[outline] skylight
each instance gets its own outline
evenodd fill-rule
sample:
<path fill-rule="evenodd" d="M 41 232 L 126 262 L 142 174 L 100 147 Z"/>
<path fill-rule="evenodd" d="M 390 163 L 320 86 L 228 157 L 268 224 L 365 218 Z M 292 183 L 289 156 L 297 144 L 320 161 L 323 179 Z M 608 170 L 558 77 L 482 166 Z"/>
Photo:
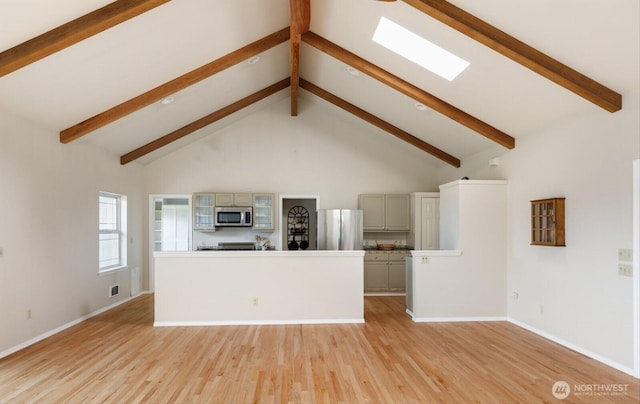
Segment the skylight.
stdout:
<path fill-rule="evenodd" d="M 382 16 L 376 30 L 373 36 L 372 40 L 403 57 L 444 78 L 450 81 L 454 79 L 463 71 L 468 67 L 470 63 L 397 24 Z"/>

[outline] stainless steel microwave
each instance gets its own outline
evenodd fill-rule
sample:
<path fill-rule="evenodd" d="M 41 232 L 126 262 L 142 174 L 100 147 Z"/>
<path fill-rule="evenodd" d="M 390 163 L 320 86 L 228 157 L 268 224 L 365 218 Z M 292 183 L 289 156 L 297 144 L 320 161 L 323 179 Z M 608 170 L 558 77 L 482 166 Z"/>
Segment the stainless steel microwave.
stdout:
<path fill-rule="evenodd" d="M 243 226 L 247 227 L 251 227 L 253 223 L 252 207 L 215 207 L 215 226 L 225 227 L 226 226 L 233 227 L 231 226 L 239 227 Z"/>

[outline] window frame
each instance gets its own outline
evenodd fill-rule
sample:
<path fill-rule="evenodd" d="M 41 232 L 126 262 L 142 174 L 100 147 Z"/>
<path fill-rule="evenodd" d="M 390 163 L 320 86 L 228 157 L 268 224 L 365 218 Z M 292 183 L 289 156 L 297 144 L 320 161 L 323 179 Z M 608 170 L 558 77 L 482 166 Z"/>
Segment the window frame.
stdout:
<path fill-rule="evenodd" d="M 109 192 L 100 191 L 98 201 L 98 273 L 103 274 L 127 268 L 127 255 L 126 242 L 127 238 L 126 225 L 127 221 L 126 196 Z M 117 262 L 102 266 L 103 257 L 101 256 L 102 246 L 102 235 L 116 235 L 115 239 L 117 243 Z M 103 198 L 109 198 L 113 200 L 116 209 L 115 216 L 115 220 L 106 221 L 103 217 L 103 211 L 102 206 L 103 202 Z M 115 229 L 103 229 L 103 223 L 109 223 L 114 225 Z M 113 241 L 113 237 L 108 241 Z"/>

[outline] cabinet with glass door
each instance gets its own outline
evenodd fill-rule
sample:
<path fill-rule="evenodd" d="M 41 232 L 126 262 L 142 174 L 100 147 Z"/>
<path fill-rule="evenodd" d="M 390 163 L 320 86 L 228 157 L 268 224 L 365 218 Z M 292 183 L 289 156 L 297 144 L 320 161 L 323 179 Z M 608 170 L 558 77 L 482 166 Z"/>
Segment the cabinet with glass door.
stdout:
<path fill-rule="evenodd" d="M 193 229 L 201 231 L 215 231 L 214 211 L 215 205 L 215 194 L 209 193 L 197 193 L 193 195 Z"/>
<path fill-rule="evenodd" d="M 552 246 L 565 246 L 565 198 L 551 198 L 531 201 L 531 245 Z"/>
<path fill-rule="evenodd" d="M 260 230 L 275 230 L 275 215 L 274 202 L 275 198 L 274 194 L 253 194 L 253 229 Z"/>

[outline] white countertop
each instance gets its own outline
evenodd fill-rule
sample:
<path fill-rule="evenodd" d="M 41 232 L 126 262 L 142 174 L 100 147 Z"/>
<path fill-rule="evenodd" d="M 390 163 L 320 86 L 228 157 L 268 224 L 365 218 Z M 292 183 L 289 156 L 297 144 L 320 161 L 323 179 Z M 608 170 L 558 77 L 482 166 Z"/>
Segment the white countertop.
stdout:
<path fill-rule="evenodd" d="M 453 257 L 462 255 L 462 250 L 412 250 L 411 253 L 412 257 L 417 257 L 440 256 L 445 257 L 448 256 Z"/>
<path fill-rule="evenodd" d="M 205 257 L 209 258 L 218 257 L 250 257 L 254 258 L 258 257 L 262 258 L 273 257 L 364 257 L 365 251 L 361 250 L 307 250 L 303 251 L 299 250 L 295 251 L 270 250 L 262 251 L 252 251 L 194 251 L 172 252 L 154 252 L 154 257 Z"/>

